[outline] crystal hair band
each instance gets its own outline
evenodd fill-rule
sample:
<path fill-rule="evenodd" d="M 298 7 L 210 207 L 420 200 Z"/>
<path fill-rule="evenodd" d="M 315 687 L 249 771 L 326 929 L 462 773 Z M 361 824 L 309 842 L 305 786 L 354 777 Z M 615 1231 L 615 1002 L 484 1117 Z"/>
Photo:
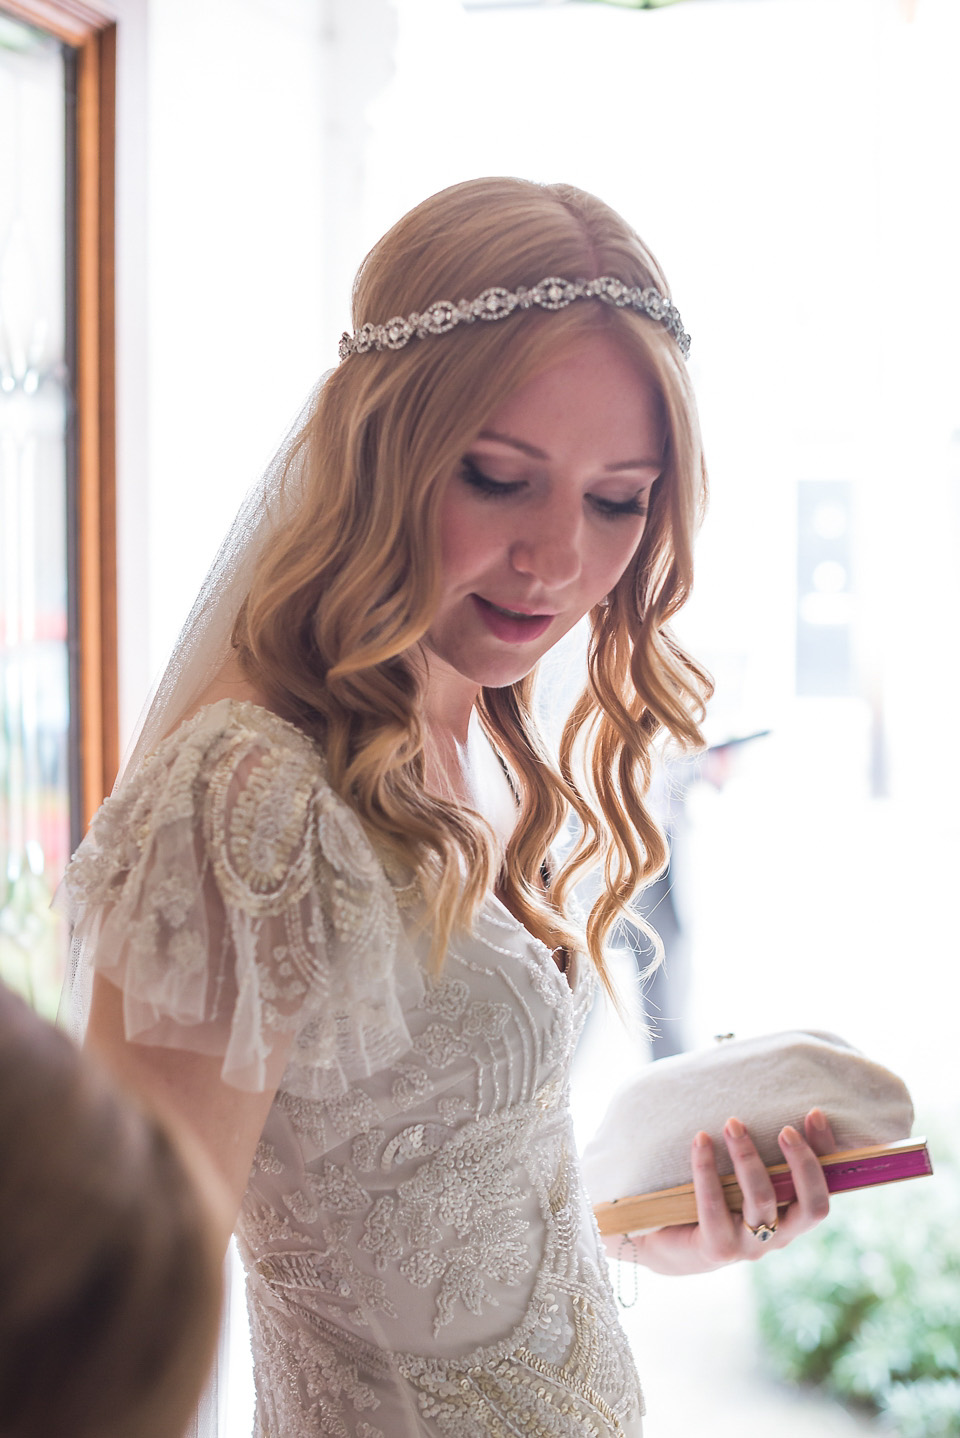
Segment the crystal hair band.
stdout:
<path fill-rule="evenodd" d="M 597 298 L 618 308 L 628 307 L 662 324 L 675 337 L 682 355 L 687 357 L 691 341 L 682 324 L 679 312 L 671 300 L 652 287 L 633 287 L 612 276 L 604 276 L 591 280 L 571 280 L 549 276 L 531 288 L 520 286 L 513 293 L 501 287 L 488 288 L 472 301 L 436 301 L 421 313 L 395 317 L 380 325 L 364 324 L 354 334 L 344 333 L 339 344 L 340 359 L 374 350 L 403 348 L 411 339 L 446 333 L 462 323 L 473 324 L 477 319 L 488 321 L 504 319 L 517 309 L 528 310 L 535 306 L 552 311 L 563 309 L 578 299 Z"/>

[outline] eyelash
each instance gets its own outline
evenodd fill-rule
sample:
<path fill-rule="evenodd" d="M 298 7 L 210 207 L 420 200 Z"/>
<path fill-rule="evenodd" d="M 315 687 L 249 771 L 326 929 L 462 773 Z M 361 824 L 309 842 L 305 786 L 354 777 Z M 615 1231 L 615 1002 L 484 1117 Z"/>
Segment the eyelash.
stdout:
<path fill-rule="evenodd" d="M 648 506 L 645 501 L 645 497 L 639 495 L 629 500 L 621 502 L 608 501 L 598 498 L 593 498 L 593 503 L 598 510 L 607 517 L 614 518 L 626 516 L 635 517 L 645 517 L 648 513 Z"/>
<path fill-rule="evenodd" d="M 490 499 L 505 498 L 518 492 L 523 488 L 524 481 L 507 482 L 494 480 L 469 459 L 465 457 L 462 461 L 462 479 L 482 496 Z M 649 513 L 645 495 L 638 495 L 628 500 L 620 502 L 591 496 L 594 507 L 603 517 L 613 519 L 624 517 L 644 517 Z"/>
<path fill-rule="evenodd" d="M 469 486 L 475 489 L 483 496 L 491 498 L 506 497 L 519 491 L 523 486 L 523 481 L 507 482 L 494 480 L 483 472 L 475 463 L 465 457 L 462 461 L 462 477 Z"/>

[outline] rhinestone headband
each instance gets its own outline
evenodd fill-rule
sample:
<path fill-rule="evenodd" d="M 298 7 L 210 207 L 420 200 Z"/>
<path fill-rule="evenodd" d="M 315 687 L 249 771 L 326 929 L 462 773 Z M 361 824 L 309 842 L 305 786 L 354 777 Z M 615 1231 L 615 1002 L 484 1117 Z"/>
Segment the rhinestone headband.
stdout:
<path fill-rule="evenodd" d="M 628 307 L 662 324 L 675 337 L 683 357 L 688 355 L 691 339 L 683 328 L 679 312 L 670 299 L 654 288 L 631 287 L 613 276 L 604 276 L 591 280 L 571 280 L 550 276 L 531 288 L 519 286 L 514 293 L 501 287 L 488 288 L 472 301 L 436 301 L 420 314 L 394 317 L 382 325 L 365 324 L 353 334 L 344 333 L 339 344 L 340 359 L 374 350 L 400 350 L 412 339 L 446 333 L 462 323 L 471 324 L 478 320 L 491 321 L 504 319 L 516 309 L 527 310 L 535 306 L 552 311 L 563 309 L 578 299 L 597 298 L 618 308 Z"/>

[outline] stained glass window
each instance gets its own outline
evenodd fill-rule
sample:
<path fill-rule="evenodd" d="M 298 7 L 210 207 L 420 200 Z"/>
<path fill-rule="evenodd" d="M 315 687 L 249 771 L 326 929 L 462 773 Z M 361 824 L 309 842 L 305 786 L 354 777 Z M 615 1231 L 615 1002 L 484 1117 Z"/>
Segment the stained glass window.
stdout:
<path fill-rule="evenodd" d="M 67 357 L 67 97 L 71 61 L 58 41 L 35 29 L 0 17 L 0 975 L 46 1012 L 55 1011 L 62 977 L 64 939 L 60 922 L 50 911 L 50 901 L 70 851 L 75 775 L 71 775 L 71 730 L 67 448 L 70 390 Z"/>

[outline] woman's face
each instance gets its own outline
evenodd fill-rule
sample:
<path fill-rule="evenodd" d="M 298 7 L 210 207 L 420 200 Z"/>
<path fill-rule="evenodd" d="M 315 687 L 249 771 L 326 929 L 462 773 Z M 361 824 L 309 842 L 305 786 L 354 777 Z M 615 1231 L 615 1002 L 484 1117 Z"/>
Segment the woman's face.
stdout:
<path fill-rule="evenodd" d="M 463 695 L 471 704 L 480 686 L 503 687 L 526 675 L 541 656 L 613 589 L 635 552 L 643 533 L 650 492 L 661 471 L 666 432 L 658 393 L 608 337 L 592 335 L 553 366 L 522 386 L 492 413 L 455 473 L 449 477 L 441 511 L 442 599 L 424 643 L 430 652 L 429 683 L 463 681 Z"/>

